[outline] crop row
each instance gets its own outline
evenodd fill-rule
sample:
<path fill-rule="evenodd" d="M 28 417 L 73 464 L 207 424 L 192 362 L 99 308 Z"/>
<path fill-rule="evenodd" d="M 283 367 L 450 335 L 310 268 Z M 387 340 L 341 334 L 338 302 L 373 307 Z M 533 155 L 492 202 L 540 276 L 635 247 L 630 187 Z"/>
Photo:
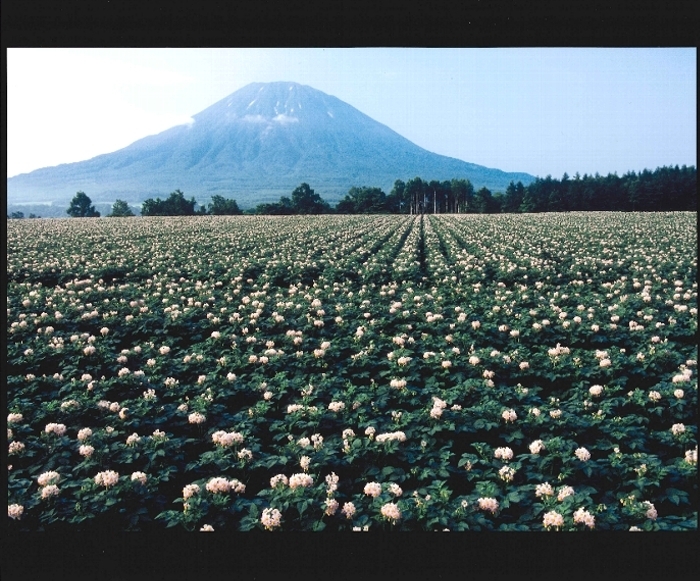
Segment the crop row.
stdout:
<path fill-rule="evenodd" d="M 179 525 L 191 530 L 341 530 L 387 528 L 402 530 L 647 530 L 697 528 L 697 262 L 695 213 L 664 214 L 553 214 L 538 216 L 424 216 L 223 217 L 8 221 L 7 280 L 8 517 L 20 529 L 112 527 L 139 530 Z"/>

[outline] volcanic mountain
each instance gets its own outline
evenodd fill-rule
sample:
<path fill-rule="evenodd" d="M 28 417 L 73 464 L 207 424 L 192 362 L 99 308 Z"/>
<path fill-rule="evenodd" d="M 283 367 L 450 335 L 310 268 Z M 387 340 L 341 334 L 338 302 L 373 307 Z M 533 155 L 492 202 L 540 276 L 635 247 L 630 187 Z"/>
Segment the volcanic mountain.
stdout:
<path fill-rule="evenodd" d="M 112 202 L 118 198 L 136 204 L 148 198 L 165 197 L 176 188 L 205 205 L 214 194 L 236 199 L 242 208 L 277 200 L 304 181 L 330 203 L 336 203 L 353 186 L 378 186 L 388 193 L 397 179 L 405 180 L 418 176 L 426 180 L 469 179 L 477 189 L 484 185 L 493 191 L 504 191 L 511 180 L 528 185 L 535 177 L 524 173 L 508 173 L 429 152 L 340 100 L 310 87 L 290 82 L 252 83 L 195 115 L 191 123 L 174 127 L 158 134 L 146 137 L 120 150 L 85 161 L 46 168 L 9 178 L 7 182 L 8 204 L 54 203 L 67 205 L 77 191 L 82 190 L 95 202 Z"/>

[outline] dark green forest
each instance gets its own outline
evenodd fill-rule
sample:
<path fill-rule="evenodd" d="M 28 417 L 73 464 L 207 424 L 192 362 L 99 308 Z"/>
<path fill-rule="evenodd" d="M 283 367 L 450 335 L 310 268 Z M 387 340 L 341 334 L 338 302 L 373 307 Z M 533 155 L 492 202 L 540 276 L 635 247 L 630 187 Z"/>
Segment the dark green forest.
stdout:
<path fill-rule="evenodd" d="M 459 179 L 440 181 L 416 177 L 407 181 L 397 180 L 388 194 L 379 188 L 370 186 L 354 186 L 334 208 L 306 183 L 302 183 L 288 196 L 282 196 L 278 202 L 261 204 L 244 212 L 235 200 L 214 195 L 207 206 L 199 205 L 194 198 L 187 199 L 179 189 L 171 193 L 167 199 L 146 199 L 141 208 L 142 216 L 233 215 L 249 214 L 268 215 L 348 214 L 367 214 L 468 213 L 477 214 L 591 211 L 629 211 L 646 212 L 669 211 L 697 211 L 697 171 L 695 166 L 676 166 L 623 174 L 569 176 L 565 173 L 560 180 L 551 177 L 537 178 L 527 186 L 511 182 L 505 192 L 492 192 L 484 187 L 476 190 L 469 180 Z M 75 217 L 98 216 L 84 192 L 78 192 L 67 213 Z M 108 218 L 133 215 L 127 203 L 117 199 Z M 22 212 L 12 212 L 7 219 L 25 218 Z"/>
<path fill-rule="evenodd" d="M 488 188 L 475 189 L 469 180 L 429 181 L 416 177 L 407 181 L 397 180 L 389 195 L 375 187 L 353 187 L 334 209 L 327 204 L 305 184 L 296 189 L 291 199 L 283 196 L 278 203 L 257 205 L 254 214 L 293 214 L 326 213 L 354 214 L 373 213 L 476 213 L 480 214 L 585 211 L 697 211 L 697 173 L 695 167 L 660 167 L 656 171 L 629 172 L 622 176 L 611 174 L 604 177 L 597 174 L 593 176 L 576 174 L 573 178 L 564 173 L 561 179 L 539 178 L 527 186 L 511 182 L 505 192 L 492 193 Z"/>

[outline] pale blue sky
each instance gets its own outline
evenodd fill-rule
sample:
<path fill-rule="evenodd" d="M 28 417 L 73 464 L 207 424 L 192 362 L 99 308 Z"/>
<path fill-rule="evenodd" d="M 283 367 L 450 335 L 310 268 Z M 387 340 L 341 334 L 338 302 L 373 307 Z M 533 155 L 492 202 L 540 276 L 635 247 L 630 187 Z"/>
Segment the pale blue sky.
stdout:
<path fill-rule="evenodd" d="M 697 109 L 696 48 L 646 48 L 587 49 L 583 48 L 441 49 L 365 48 L 347 49 L 50 49 L 9 48 L 7 52 L 7 176 L 61 163 L 79 161 L 120 149 L 136 140 L 176 125 L 251 82 L 291 81 L 309 85 L 346 102 L 427 150 L 489 167 L 559 178 L 564 173 L 622 173 L 667 165 L 695 165 L 697 153 Z"/>

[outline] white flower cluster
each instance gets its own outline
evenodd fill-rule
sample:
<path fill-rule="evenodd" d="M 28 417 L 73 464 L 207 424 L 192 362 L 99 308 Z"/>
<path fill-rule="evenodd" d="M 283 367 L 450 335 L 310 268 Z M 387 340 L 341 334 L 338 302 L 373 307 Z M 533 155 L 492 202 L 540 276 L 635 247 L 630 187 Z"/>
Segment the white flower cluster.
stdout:
<path fill-rule="evenodd" d="M 289 487 L 292 489 L 303 488 L 307 488 L 313 485 L 313 480 L 311 476 L 305 473 L 298 473 L 292 475 L 289 479 Z"/>
<path fill-rule="evenodd" d="M 243 435 L 237 432 L 233 431 L 227 432 L 224 430 L 218 430 L 212 434 L 212 440 L 217 446 L 224 447 L 228 447 L 240 444 L 244 441 Z"/>
<path fill-rule="evenodd" d="M 119 474 L 115 471 L 108 470 L 98 473 L 94 478 L 94 482 L 99 486 L 103 486 L 107 488 L 111 487 L 117 484 L 119 478 Z"/>
<path fill-rule="evenodd" d="M 401 518 L 401 512 L 397 504 L 393 503 L 386 503 L 381 507 L 380 511 L 383 517 L 390 521 L 391 523 L 395 523 L 397 521 Z"/>
<path fill-rule="evenodd" d="M 477 503 L 480 510 L 488 511 L 493 514 L 497 511 L 499 507 L 499 503 L 495 498 L 489 497 L 483 497 L 478 499 Z"/>
<path fill-rule="evenodd" d="M 45 426 L 45 433 L 50 434 L 52 433 L 59 437 L 64 435 L 66 431 L 66 427 L 64 424 L 56 423 L 50 423 Z"/>
<path fill-rule="evenodd" d="M 543 519 L 543 526 L 547 529 L 554 527 L 558 528 L 564 525 L 564 521 L 563 516 L 559 513 L 555 511 L 550 511 L 545 513 Z"/>
<path fill-rule="evenodd" d="M 545 447 L 544 442 L 539 439 L 534 441 L 529 445 L 529 449 L 531 453 L 532 454 L 536 455 L 540 453 Z"/>
<path fill-rule="evenodd" d="M 261 523 L 265 529 L 271 531 L 281 526 L 282 517 L 281 513 L 278 509 L 272 508 L 267 508 L 263 510 L 261 517 Z"/>
<path fill-rule="evenodd" d="M 517 415 L 515 411 L 511 409 L 508 409 L 503 411 L 501 415 L 503 419 L 507 422 L 513 422 L 517 419 Z"/>
<path fill-rule="evenodd" d="M 214 494 L 225 494 L 229 492 L 241 493 L 245 492 L 246 486 L 238 480 L 236 479 L 229 480 L 223 477 L 214 477 L 209 480 L 205 486 L 206 490 Z"/>
<path fill-rule="evenodd" d="M 403 431 L 397 431 L 395 432 L 383 433 L 376 435 L 376 442 L 380 443 L 388 441 L 392 441 L 405 442 L 407 437 Z"/>
<path fill-rule="evenodd" d="M 447 403 L 441 399 L 437 397 L 433 396 L 433 406 L 430 412 L 430 417 L 434 419 L 438 419 L 442 416 L 443 410 L 447 407 Z"/>
<path fill-rule="evenodd" d="M 495 449 L 494 454 L 495 458 L 507 461 L 511 460 L 513 457 L 513 450 L 509 447 L 499 447 Z"/>

